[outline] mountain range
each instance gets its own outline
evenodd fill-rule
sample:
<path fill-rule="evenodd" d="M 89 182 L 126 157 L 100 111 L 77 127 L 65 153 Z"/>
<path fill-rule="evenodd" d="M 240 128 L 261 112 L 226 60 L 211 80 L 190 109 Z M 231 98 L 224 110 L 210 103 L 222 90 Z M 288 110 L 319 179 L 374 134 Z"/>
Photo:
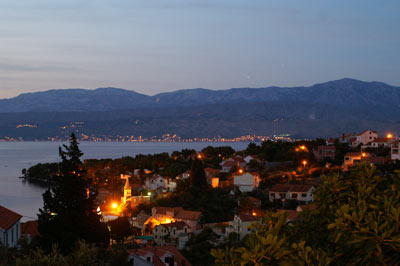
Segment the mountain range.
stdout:
<path fill-rule="evenodd" d="M 267 135 L 288 133 L 298 137 L 322 137 L 339 135 L 343 132 L 356 132 L 368 128 L 384 131 L 400 132 L 400 88 L 380 82 L 367 82 L 347 78 L 318 84 L 308 87 L 296 87 L 236 88 L 225 90 L 189 89 L 149 96 L 132 91 L 116 88 L 100 88 L 95 90 L 75 89 L 53 90 L 31 93 L 25 93 L 13 98 L 0 100 L 0 138 L 7 136 L 28 139 L 43 139 L 68 133 L 64 126 L 76 121 L 82 121 L 84 126 L 72 129 L 88 135 L 111 135 L 158 136 L 167 133 L 177 134 L 183 137 L 213 137 L 217 136 L 232 137 L 250 134 Z M 17 127 L 22 124 L 31 124 L 37 127 Z"/>

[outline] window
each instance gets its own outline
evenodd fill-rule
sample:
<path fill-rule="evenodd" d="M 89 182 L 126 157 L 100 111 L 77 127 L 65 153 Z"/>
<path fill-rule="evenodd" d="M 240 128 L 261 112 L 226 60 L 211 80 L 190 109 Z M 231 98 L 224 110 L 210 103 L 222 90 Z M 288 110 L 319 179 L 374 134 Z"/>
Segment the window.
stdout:
<path fill-rule="evenodd" d="M 286 194 L 285 193 L 281 193 L 280 196 L 280 198 L 286 198 Z"/>
<path fill-rule="evenodd" d="M 14 240 L 14 226 L 11 230 L 11 241 L 13 244 Z"/>
<path fill-rule="evenodd" d="M 271 197 L 274 198 L 275 198 L 275 193 L 271 193 Z"/>
<path fill-rule="evenodd" d="M 151 262 L 151 257 L 147 257 L 147 261 L 150 262 Z"/>
<path fill-rule="evenodd" d="M 301 196 L 301 197 L 306 198 L 307 196 L 308 195 L 303 193 Z"/>
<path fill-rule="evenodd" d="M 187 232 L 187 228 L 185 226 L 184 231 L 186 234 Z"/>
<path fill-rule="evenodd" d="M 292 196 L 293 199 L 297 199 L 297 195 L 298 197 L 297 193 L 293 193 Z"/>

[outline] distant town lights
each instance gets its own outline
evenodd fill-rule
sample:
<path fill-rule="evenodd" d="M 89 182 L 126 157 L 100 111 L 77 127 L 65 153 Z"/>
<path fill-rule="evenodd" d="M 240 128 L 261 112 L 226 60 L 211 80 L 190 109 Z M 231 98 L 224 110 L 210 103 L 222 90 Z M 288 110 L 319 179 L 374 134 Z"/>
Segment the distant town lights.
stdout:
<path fill-rule="evenodd" d="M 390 133 L 388 133 L 387 136 L 387 138 L 391 139 L 392 137 L 393 139 L 393 135 Z"/>

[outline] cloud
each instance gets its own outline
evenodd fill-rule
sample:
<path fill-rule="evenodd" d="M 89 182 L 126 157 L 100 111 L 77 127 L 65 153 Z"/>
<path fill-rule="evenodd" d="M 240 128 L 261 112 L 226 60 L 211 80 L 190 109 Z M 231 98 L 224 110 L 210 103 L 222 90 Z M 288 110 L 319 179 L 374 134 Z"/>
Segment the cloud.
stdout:
<path fill-rule="evenodd" d="M 27 72 L 64 72 L 77 71 L 80 69 L 75 67 L 70 67 L 53 64 L 54 65 L 48 64 L 43 65 L 37 64 L 22 64 L 2 63 L 0 61 L 0 71 Z"/>

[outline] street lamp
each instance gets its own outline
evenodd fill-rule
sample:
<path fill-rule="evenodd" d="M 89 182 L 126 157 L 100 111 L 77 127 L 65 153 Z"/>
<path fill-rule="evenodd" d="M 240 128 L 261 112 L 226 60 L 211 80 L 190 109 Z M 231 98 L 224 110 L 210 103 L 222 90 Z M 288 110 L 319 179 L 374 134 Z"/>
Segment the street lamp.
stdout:
<path fill-rule="evenodd" d="M 308 162 L 305 160 L 303 160 L 302 163 L 304 167 L 305 168 Z"/>
<path fill-rule="evenodd" d="M 112 208 L 115 209 L 116 209 L 118 205 L 116 205 L 118 204 L 114 202 L 113 204 L 112 202 Z"/>

